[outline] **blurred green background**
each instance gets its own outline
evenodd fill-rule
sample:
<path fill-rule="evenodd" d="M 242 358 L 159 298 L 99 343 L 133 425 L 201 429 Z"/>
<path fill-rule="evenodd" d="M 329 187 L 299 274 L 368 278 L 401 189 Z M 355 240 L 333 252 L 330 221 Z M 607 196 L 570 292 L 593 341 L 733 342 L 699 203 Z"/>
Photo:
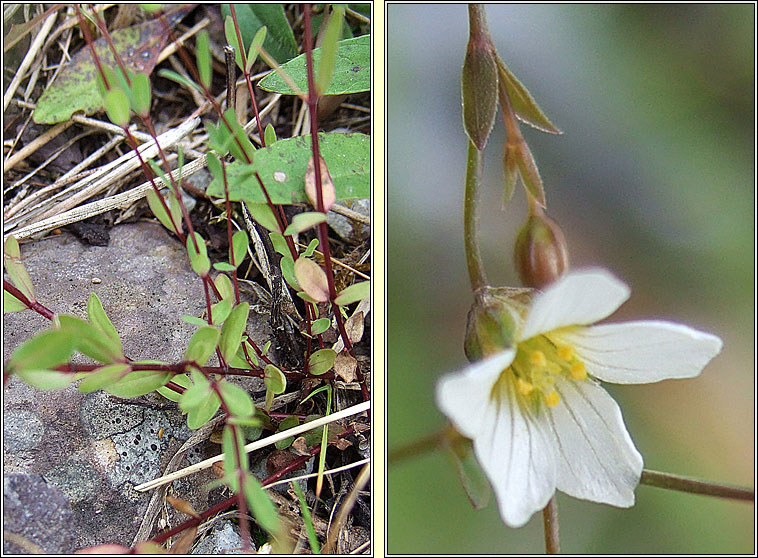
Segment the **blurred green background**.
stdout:
<path fill-rule="evenodd" d="M 487 11 L 490 29 L 500 55 L 564 135 L 552 136 L 521 126 L 539 166 L 545 185 L 549 215 L 563 227 L 570 248 L 572 268 L 601 264 L 632 286 L 632 297 L 610 321 L 655 318 L 677 321 L 718 334 L 725 342 L 724 350 L 697 379 L 638 386 L 607 386 L 622 407 L 628 428 L 648 468 L 754 486 L 755 417 L 754 356 L 755 328 L 754 5 L 489 5 Z M 461 122 L 460 73 L 468 31 L 465 5 L 392 5 L 387 6 L 388 54 L 388 268 L 388 447 L 390 451 L 445 427 L 446 421 L 434 406 L 433 393 L 436 378 L 466 364 L 461 345 L 470 298 L 461 234 L 466 141 Z M 624 510 L 572 499 L 560 493 L 558 499 L 564 553 L 754 553 L 754 506 L 640 486 L 635 507 Z M 493 500 L 485 510 L 473 511 L 445 454 L 435 451 L 388 466 L 388 552 L 393 553 L 543 553 L 541 514 L 520 530 L 505 528 Z M 512 242 L 526 215 L 523 189 L 505 209 L 502 202 L 503 122 L 500 114 L 486 151 L 480 227 L 487 275 L 494 285 L 519 285 L 512 266 Z"/>

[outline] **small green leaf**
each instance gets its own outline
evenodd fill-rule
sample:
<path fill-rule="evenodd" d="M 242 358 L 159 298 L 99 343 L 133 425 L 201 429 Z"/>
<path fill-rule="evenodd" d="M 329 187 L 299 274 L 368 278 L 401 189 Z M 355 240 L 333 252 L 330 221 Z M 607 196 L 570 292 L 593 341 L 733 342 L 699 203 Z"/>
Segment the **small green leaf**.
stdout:
<path fill-rule="evenodd" d="M 149 189 L 146 196 L 147 198 L 148 204 L 153 214 L 160 222 L 166 228 L 178 235 L 178 232 L 171 220 L 168 213 L 164 208 L 160 201 L 158 196 L 153 189 Z M 178 222 L 181 229 L 181 221 Z"/>
<path fill-rule="evenodd" d="M 285 418 L 280 422 L 277 432 L 281 432 L 297 426 L 299 425 L 299 419 L 294 416 L 290 416 Z M 289 437 L 274 443 L 277 449 L 285 449 L 291 445 L 295 438 L 293 435 Z"/>
<path fill-rule="evenodd" d="M 233 265 L 238 267 L 244 259 L 247 252 L 248 244 L 248 239 L 247 234 L 244 230 L 239 230 L 232 236 L 232 245 L 230 248 L 230 262 Z"/>
<path fill-rule="evenodd" d="M 87 322 L 74 316 L 64 315 L 59 315 L 60 330 L 67 332 L 72 336 L 76 350 L 102 363 L 111 363 L 117 360 L 123 360 L 123 356 L 121 352 L 121 341 L 116 341 L 98 328 Z"/>
<path fill-rule="evenodd" d="M 519 119 L 523 122 L 541 131 L 554 134 L 562 134 L 563 132 L 554 126 L 537 104 L 529 92 L 523 85 L 510 71 L 498 56 L 497 61 L 499 79 L 504 85 L 513 109 Z"/>
<path fill-rule="evenodd" d="M 319 375 L 323 374 L 333 367 L 337 354 L 333 349 L 321 349 L 311 354 L 309 360 L 309 372 L 314 375 Z"/>
<path fill-rule="evenodd" d="M 282 272 L 282 274 L 288 284 L 291 287 L 297 291 L 300 291 L 300 286 L 295 275 L 294 270 L 294 262 L 291 256 L 288 254 L 280 259 L 280 265 Z"/>
<path fill-rule="evenodd" d="M 197 242 L 197 246 L 198 250 L 195 249 L 195 244 L 190 236 L 187 237 L 187 249 L 192 269 L 201 277 L 206 275 L 210 269 L 210 261 L 207 255 L 207 250 L 204 239 L 199 233 L 195 232 L 194 237 Z"/>
<path fill-rule="evenodd" d="M 16 373 L 26 383 L 38 389 L 45 390 L 56 390 L 63 389 L 74 381 L 74 374 L 66 373 L 54 370 L 38 369 L 25 369 Z"/>
<path fill-rule="evenodd" d="M 307 257 L 311 257 L 315 251 L 316 247 L 320 244 L 318 238 L 314 238 L 314 240 L 313 238 L 304 252 L 303 252 L 302 256 Z"/>
<path fill-rule="evenodd" d="M 3 313 L 9 313 L 16 312 L 24 310 L 28 308 L 24 303 L 7 291 L 5 289 L 3 292 Z"/>
<path fill-rule="evenodd" d="M 129 99 L 125 93 L 119 89 L 111 89 L 106 94 L 104 100 L 106 112 L 112 123 L 122 127 L 128 126 L 130 117 Z"/>
<path fill-rule="evenodd" d="M 192 370 L 192 383 L 179 397 L 179 409 L 186 413 L 195 408 L 204 404 L 207 396 L 211 391 L 210 382 L 206 379 L 202 373 Z"/>
<path fill-rule="evenodd" d="M 104 388 L 107 392 L 119 397 L 128 398 L 140 396 L 155 390 L 165 385 L 171 378 L 171 372 L 159 370 L 137 370 L 131 372 L 114 384 L 109 385 Z"/>
<path fill-rule="evenodd" d="M 15 237 L 10 235 L 5 242 L 4 263 L 6 269 L 14 285 L 32 302 L 36 301 L 33 284 L 21 260 L 19 246 Z"/>
<path fill-rule="evenodd" d="M 232 283 L 230 279 L 226 274 L 220 274 L 216 277 L 215 282 L 216 286 L 223 299 L 232 298 L 234 297 L 234 291 Z"/>
<path fill-rule="evenodd" d="M 197 61 L 197 65 L 201 83 L 205 86 L 206 89 L 210 89 L 212 77 L 211 59 L 208 34 L 206 30 L 201 30 L 196 39 Z"/>
<path fill-rule="evenodd" d="M 370 281 L 362 281 L 349 286 L 342 290 L 336 298 L 335 301 L 338 305 L 344 306 L 370 297 L 371 293 L 370 286 Z"/>
<path fill-rule="evenodd" d="M 184 360 L 195 362 L 201 366 L 205 364 L 214 352 L 219 339 L 219 330 L 211 326 L 205 326 L 197 330 L 190 340 L 184 355 Z"/>
<path fill-rule="evenodd" d="M 108 317 L 104 310 L 101 302 L 96 293 L 92 292 L 89 299 L 87 309 L 89 322 L 111 339 L 118 348 L 118 352 L 122 353 L 122 344 L 116 329 Z"/>
<path fill-rule="evenodd" d="M 149 76 L 144 73 L 137 73 L 132 83 L 132 95 L 134 103 L 132 107 L 134 112 L 144 117 L 149 116 L 151 105 L 151 86 Z"/>
<path fill-rule="evenodd" d="M 237 267 L 230 264 L 231 263 L 223 262 L 217 262 L 213 264 L 213 268 L 217 270 L 217 271 L 226 272 L 231 272 L 236 271 Z"/>
<path fill-rule="evenodd" d="M 270 232 L 269 235 L 270 238 L 275 251 L 285 257 L 290 255 L 289 248 L 285 239 L 283 235 L 277 232 Z"/>
<path fill-rule="evenodd" d="M 324 302 L 329 300 L 329 284 L 325 273 L 319 265 L 309 258 L 299 257 L 294 263 L 294 274 L 301 289 L 318 302 Z"/>
<path fill-rule="evenodd" d="M 220 324 L 224 322 L 228 317 L 232 310 L 233 298 L 229 297 L 231 298 L 226 298 L 215 304 L 211 308 L 211 312 L 212 320 L 213 324 Z"/>
<path fill-rule="evenodd" d="M 249 73 L 258 56 L 258 48 L 264 45 L 267 33 L 267 26 L 262 26 L 256 33 L 250 46 L 247 58 L 247 64 L 245 71 Z M 266 138 L 266 142 L 268 145 L 268 141 Z"/>
<path fill-rule="evenodd" d="M 242 388 L 223 379 L 218 385 L 220 391 L 224 401 L 229 409 L 230 414 L 236 417 L 248 417 L 253 415 L 255 411 L 254 404 L 249 394 Z"/>
<path fill-rule="evenodd" d="M 209 325 L 207 321 L 195 316 L 187 315 L 183 315 L 182 318 L 183 321 L 192 325 L 200 326 L 204 326 Z"/>
<path fill-rule="evenodd" d="M 286 378 L 279 368 L 272 364 L 267 364 L 264 370 L 264 382 L 268 389 L 269 389 L 275 394 L 280 394 L 284 392 L 286 388 Z"/>
<path fill-rule="evenodd" d="M 313 321 L 311 325 L 311 334 L 316 335 L 321 334 L 329 328 L 331 324 L 331 320 L 328 318 L 320 318 L 320 319 Z"/>
<path fill-rule="evenodd" d="M 222 439 L 223 462 L 225 477 L 233 491 L 239 492 L 238 470 L 246 471 L 248 468 L 248 460 L 247 453 L 243 450 L 244 442 L 240 428 L 233 429 L 230 425 L 226 425 L 223 430 Z"/>
<path fill-rule="evenodd" d="M 195 430 L 203 426 L 213 417 L 220 407 L 220 400 L 214 392 L 210 391 L 200 405 L 194 407 L 188 412 L 187 423 L 190 429 Z"/>
<path fill-rule="evenodd" d="M 224 30 L 227 43 L 234 48 L 235 56 L 235 61 L 238 67 L 242 70 L 244 70 L 241 53 L 244 47 L 240 47 L 232 16 L 231 15 L 225 16 L 224 25 Z"/>
<path fill-rule="evenodd" d="M 160 394 L 171 401 L 179 402 L 182 394 L 179 393 L 167 387 L 162 387 L 155 390 Z M 188 389 L 192 384 L 187 374 L 176 374 L 169 381 Z"/>
<path fill-rule="evenodd" d="M 320 94 L 328 90 L 334 71 L 337 57 L 338 43 L 341 34 L 345 8 L 341 5 L 334 5 L 325 30 L 322 36 L 322 41 L 321 46 L 322 54 L 318 70 L 316 81 L 316 90 Z"/>
<path fill-rule="evenodd" d="M 193 88 L 202 93 L 202 88 L 196 83 L 190 79 L 186 78 L 180 74 L 174 71 L 166 69 L 162 69 L 158 71 L 158 75 L 165 78 L 190 88 Z"/>
<path fill-rule="evenodd" d="M 290 225 L 284 230 L 284 235 L 291 235 L 302 232 L 309 229 L 318 224 L 326 221 L 327 217 L 324 213 L 314 211 L 312 212 L 305 212 L 295 215 Z"/>
<path fill-rule="evenodd" d="M 276 232 L 280 232 L 279 225 L 270 207 L 265 203 L 254 203 L 246 202 L 247 207 L 253 219 L 262 226 L 270 231 Z"/>
<path fill-rule="evenodd" d="M 264 138 L 266 146 L 270 146 L 276 142 L 277 140 L 276 132 L 274 128 L 270 122 L 266 127 L 264 131 Z"/>
<path fill-rule="evenodd" d="M 219 344 L 219 348 L 224 360 L 229 360 L 235 355 L 240 345 L 241 339 L 246 326 L 249 312 L 249 304 L 246 302 L 242 302 L 234 308 L 229 316 L 223 324 Z"/>
<path fill-rule="evenodd" d="M 224 118 L 220 120 L 220 127 L 227 130 L 235 139 L 229 142 L 229 149 L 236 160 L 246 163 L 252 163 L 255 150 L 244 129 L 238 120 L 234 108 L 229 108 L 224 113 Z"/>
<path fill-rule="evenodd" d="M 130 365 L 123 363 L 117 363 L 99 368 L 93 371 L 86 376 L 78 386 L 78 390 L 83 393 L 89 393 L 97 390 L 114 383 L 131 370 Z"/>
<path fill-rule="evenodd" d="M 243 488 L 245 496 L 257 523 L 270 533 L 275 534 L 281 531 L 280 521 L 276 509 L 265 491 L 258 480 L 250 474 L 246 474 Z"/>
<path fill-rule="evenodd" d="M 362 92 L 371 90 L 371 56 L 370 35 L 365 35 L 354 38 L 338 41 L 338 55 L 331 80 L 327 89 L 320 93 L 324 95 L 336 95 Z M 301 91 L 307 91 L 307 80 L 306 55 L 302 54 L 289 62 L 281 66 L 282 71 L 286 72 Z M 291 95 L 296 93 L 281 77 L 277 72 L 272 72 L 258 83 L 261 88 L 268 91 Z M 319 71 L 323 48 L 317 48 L 312 51 L 314 68 Z"/>
<path fill-rule="evenodd" d="M 34 336 L 14 350 L 9 361 L 9 367 L 15 372 L 26 370 L 45 370 L 67 362 L 70 358 L 75 346 L 73 337 L 68 333 L 60 330 L 46 330 Z"/>

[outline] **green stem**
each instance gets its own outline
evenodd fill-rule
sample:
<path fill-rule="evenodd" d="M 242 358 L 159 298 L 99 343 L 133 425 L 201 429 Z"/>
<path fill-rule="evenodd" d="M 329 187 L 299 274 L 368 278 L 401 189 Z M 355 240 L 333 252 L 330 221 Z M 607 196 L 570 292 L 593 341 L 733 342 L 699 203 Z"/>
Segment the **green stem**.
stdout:
<path fill-rule="evenodd" d="M 445 436 L 446 429 L 443 429 L 424 438 L 412 442 L 406 445 L 388 451 L 387 458 L 387 464 L 391 465 L 399 461 L 436 450 L 440 447 Z"/>
<path fill-rule="evenodd" d="M 727 484 L 701 480 L 689 477 L 644 469 L 640 480 L 640 484 L 646 484 L 655 487 L 716 497 L 730 499 L 745 501 L 754 501 L 755 497 L 755 493 L 754 489 L 745 488 Z"/>
<path fill-rule="evenodd" d="M 477 213 L 478 193 L 481 180 L 481 153 L 470 140 L 468 148 L 464 204 L 464 240 L 467 265 L 471 287 L 474 292 L 487 285 L 487 282 L 480 253 L 477 229 Z"/>

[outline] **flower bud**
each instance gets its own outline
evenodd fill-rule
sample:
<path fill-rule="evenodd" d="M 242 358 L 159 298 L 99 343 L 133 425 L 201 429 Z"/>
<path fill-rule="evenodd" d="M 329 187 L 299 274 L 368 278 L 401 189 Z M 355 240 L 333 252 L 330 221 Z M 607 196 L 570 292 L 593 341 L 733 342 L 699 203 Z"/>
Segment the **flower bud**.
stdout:
<path fill-rule="evenodd" d="M 526 313 L 531 297 L 532 289 L 500 288 L 484 287 L 475 293 L 475 299 L 469 312 L 464 347 L 465 354 L 470 362 L 475 362 L 505 349 L 513 345 L 519 327 Z"/>
<path fill-rule="evenodd" d="M 515 264 L 522 281 L 526 286 L 541 289 L 560 278 L 566 271 L 568 267 L 568 253 L 564 236 L 559 226 L 538 209 L 536 213 L 531 213 L 527 221 L 518 234 L 514 247 Z"/>

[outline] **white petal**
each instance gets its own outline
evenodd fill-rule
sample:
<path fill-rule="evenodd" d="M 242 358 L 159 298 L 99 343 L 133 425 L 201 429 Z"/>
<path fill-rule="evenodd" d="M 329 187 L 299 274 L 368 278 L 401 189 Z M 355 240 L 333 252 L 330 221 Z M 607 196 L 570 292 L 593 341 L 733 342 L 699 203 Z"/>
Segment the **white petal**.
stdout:
<path fill-rule="evenodd" d="M 445 375 L 438 381 L 436 389 L 436 399 L 438 408 L 445 414 L 459 432 L 465 436 L 472 439 L 481 432 L 481 423 L 491 396 L 492 388 L 497 381 L 500 375 L 512 362 L 515 355 L 515 350 L 511 349 L 496 354 L 488 358 L 470 365 L 458 372 Z"/>
<path fill-rule="evenodd" d="M 618 405 L 604 389 L 592 381 L 576 382 L 559 377 L 555 386 L 561 398 L 557 406 L 549 410 L 549 422 L 556 439 L 557 453 L 557 488 L 573 497 L 627 508 L 634 504 L 634 490 L 639 481 L 643 465 L 642 457 L 635 447 L 627 431 Z"/>
<path fill-rule="evenodd" d="M 713 357 L 719 353 L 723 343 L 718 337 L 679 324 L 657 321 L 641 321 L 618 324 L 606 324 L 562 332 L 550 336 L 574 346 L 578 355 L 584 362 L 590 374 L 604 381 L 626 384 L 639 383 L 649 383 L 672 378 L 687 378 L 697 376 Z"/>
<path fill-rule="evenodd" d="M 535 296 L 520 337 L 523 341 L 539 334 L 546 333 L 558 328 L 574 325 L 584 325 L 596 322 L 612 314 L 631 295 L 628 286 L 604 269 L 592 269 L 583 271 L 570 273 L 549 287 L 543 292 Z"/>
<path fill-rule="evenodd" d="M 522 527 L 535 512 L 545 507 L 555 490 L 556 467 L 551 438 L 545 431 L 545 427 L 519 405 L 518 398 L 512 380 L 498 384 L 498 394 L 487 407 L 481 427 L 482 431 L 474 439 L 475 454 L 495 492 L 501 517 L 506 524 L 512 527 Z"/>

